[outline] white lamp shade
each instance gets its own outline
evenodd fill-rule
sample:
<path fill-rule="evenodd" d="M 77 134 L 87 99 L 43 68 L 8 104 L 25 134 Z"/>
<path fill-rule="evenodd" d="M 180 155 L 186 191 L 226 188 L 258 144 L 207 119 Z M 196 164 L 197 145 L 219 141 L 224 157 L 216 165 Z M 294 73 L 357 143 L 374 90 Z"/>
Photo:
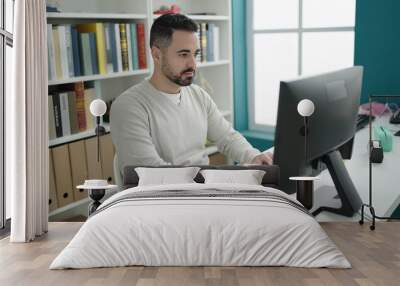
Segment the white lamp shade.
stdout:
<path fill-rule="evenodd" d="M 298 104 L 297 108 L 298 112 L 301 116 L 306 117 L 311 116 L 314 112 L 315 108 L 314 104 L 311 100 L 307 99 L 302 99 Z"/>
<path fill-rule="evenodd" d="M 90 105 L 90 111 L 93 116 L 100 116 L 104 115 L 107 109 L 106 103 L 102 100 L 100 99 L 96 99 L 92 101 Z"/>

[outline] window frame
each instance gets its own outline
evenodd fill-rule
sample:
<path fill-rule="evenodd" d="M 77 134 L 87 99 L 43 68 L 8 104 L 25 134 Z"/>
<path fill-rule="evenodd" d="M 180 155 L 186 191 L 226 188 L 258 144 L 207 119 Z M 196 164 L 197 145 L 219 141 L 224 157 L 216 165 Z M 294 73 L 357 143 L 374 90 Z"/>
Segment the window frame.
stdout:
<path fill-rule="evenodd" d="M 0 119 L 1 117 L 0 126 L 0 235 L 9 232 L 10 226 L 10 221 L 6 219 L 6 200 L 5 177 L 5 159 L 4 155 L 6 154 L 5 149 L 5 119 L 5 102 L 6 84 L 5 80 L 6 68 L 6 59 L 7 57 L 6 52 L 7 46 L 13 49 L 13 34 L 6 30 L 6 0 L 0 0 L 1 9 L 0 34 L 0 62 L 2 65 L 0 68 Z M 16 1 L 12 0 L 13 9 L 12 10 L 14 15 L 14 8 L 15 2 Z M 14 19 L 14 16 L 15 15 L 10 16 Z"/>
<path fill-rule="evenodd" d="M 275 131 L 275 125 L 258 124 L 255 120 L 255 97 L 254 66 L 254 34 L 295 33 L 298 35 L 298 67 L 297 76 L 301 76 L 303 68 L 302 64 L 303 62 L 302 54 L 303 42 L 303 34 L 310 32 L 355 32 L 355 24 L 353 26 L 310 28 L 303 28 L 303 0 L 299 0 L 298 28 L 276 29 L 263 29 L 255 30 L 253 26 L 254 22 L 253 8 L 254 0 L 246 0 L 246 17 L 247 61 L 247 78 L 248 122 L 248 129 L 254 131 L 259 131 L 273 134 Z"/>

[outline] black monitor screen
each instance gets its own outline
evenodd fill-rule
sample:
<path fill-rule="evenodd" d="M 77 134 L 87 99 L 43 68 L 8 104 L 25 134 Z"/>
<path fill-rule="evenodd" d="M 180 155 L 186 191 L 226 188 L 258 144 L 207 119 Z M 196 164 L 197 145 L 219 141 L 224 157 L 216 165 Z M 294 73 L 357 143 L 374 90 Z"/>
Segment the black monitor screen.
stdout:
<path fill-rule="evenodd" d="M 275 137 L 274 163 L 280 166 L 282 190 L 288 193 L 295 193 L 295 185 L 287 179 L 291 176 L 308 175 L 316 175 L 315 167 L 311 168 L 321 157 L 332 151 L 340 149 L 347 143 L 352 143 L 355 132 L 361 90 L 363 67 L 356 66 L 351 68 L 309 77 L 302 78 L 291 81 L 281 81 Z M 306 157 L 305 150 L 305 136 L 301 131 L 304 126 L 304 118 L 297 112 L 297 104 L 304 99 L 308 99 L 314 102 L 315 110 L 308 120 L 308 134 L 307 139 L 308 151 Z"/>

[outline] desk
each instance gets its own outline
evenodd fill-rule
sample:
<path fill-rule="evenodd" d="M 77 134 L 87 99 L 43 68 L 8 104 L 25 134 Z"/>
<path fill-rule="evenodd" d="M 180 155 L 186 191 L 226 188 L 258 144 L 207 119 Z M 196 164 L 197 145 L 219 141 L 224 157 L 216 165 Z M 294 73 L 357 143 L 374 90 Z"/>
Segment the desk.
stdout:
<path fill-rule="evenodd" d="M 373 164 L 372 177 L 372 193 L 373 195 L 372 199 L 376 214 L 382 216 L 390 216 L 400 203 L 400 136 L 394 136 L 393 141 L 393 148 L 391 152 L 384 152 L 384 161 L 380 164 Z M 350 160 L 345 160 L 345 165 L 361 198 L 364 203 L 368 203 L 369 183 L 369 175 L 368 152 L 367 148 L 369 137 L 369 130 L 367 125 L 366 127 L 358 131 L 355 136 L 352 159 Z M 316 181 L 314 187 L 314 206 L 311 211 L 313 211 L 322 205 L 334 207 L 340 207 L 340 201 L 333 198 L 337 193 L 327 168 L 318 176 L 320 180 Z M 358 213 L 351 218 L 327 212 L 322 212 L 316 217 L 318 221 L 348 221 L 346 220 L 358 221 L 360 217 Z M 373 126 L 380 125 L 385 127 L 394 132 L 400 130 L 400 125 L 394 125 L 389 123 L 389 116 L 384 116 L 380 118 L 377 117 L 373 122 Z M 272 151 L 272 148 L 266 151 Z M 367 218 L 369 213 L 367 210 Z"/>

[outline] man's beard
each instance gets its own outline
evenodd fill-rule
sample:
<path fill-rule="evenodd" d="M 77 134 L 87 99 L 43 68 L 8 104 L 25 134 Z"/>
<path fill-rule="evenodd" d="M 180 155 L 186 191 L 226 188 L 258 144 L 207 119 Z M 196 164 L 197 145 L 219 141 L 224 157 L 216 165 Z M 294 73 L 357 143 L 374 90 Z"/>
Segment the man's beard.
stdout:
<path fill-rule="evenodd" d="M 191 84 L 192 84 L 195 74 L 195 70 L 191 68 L 185 70 L 179 73 L 181 74 L 177 75 L 174 75 L 169 67 L 167 63 L 162 65 L 162 71 L 165 76 L 171 81 L 180 86 L 187 86 Z M 183 74 L 187 72 L 193 72 L 193 76 L 191 76 L 183 78 Z"/>

